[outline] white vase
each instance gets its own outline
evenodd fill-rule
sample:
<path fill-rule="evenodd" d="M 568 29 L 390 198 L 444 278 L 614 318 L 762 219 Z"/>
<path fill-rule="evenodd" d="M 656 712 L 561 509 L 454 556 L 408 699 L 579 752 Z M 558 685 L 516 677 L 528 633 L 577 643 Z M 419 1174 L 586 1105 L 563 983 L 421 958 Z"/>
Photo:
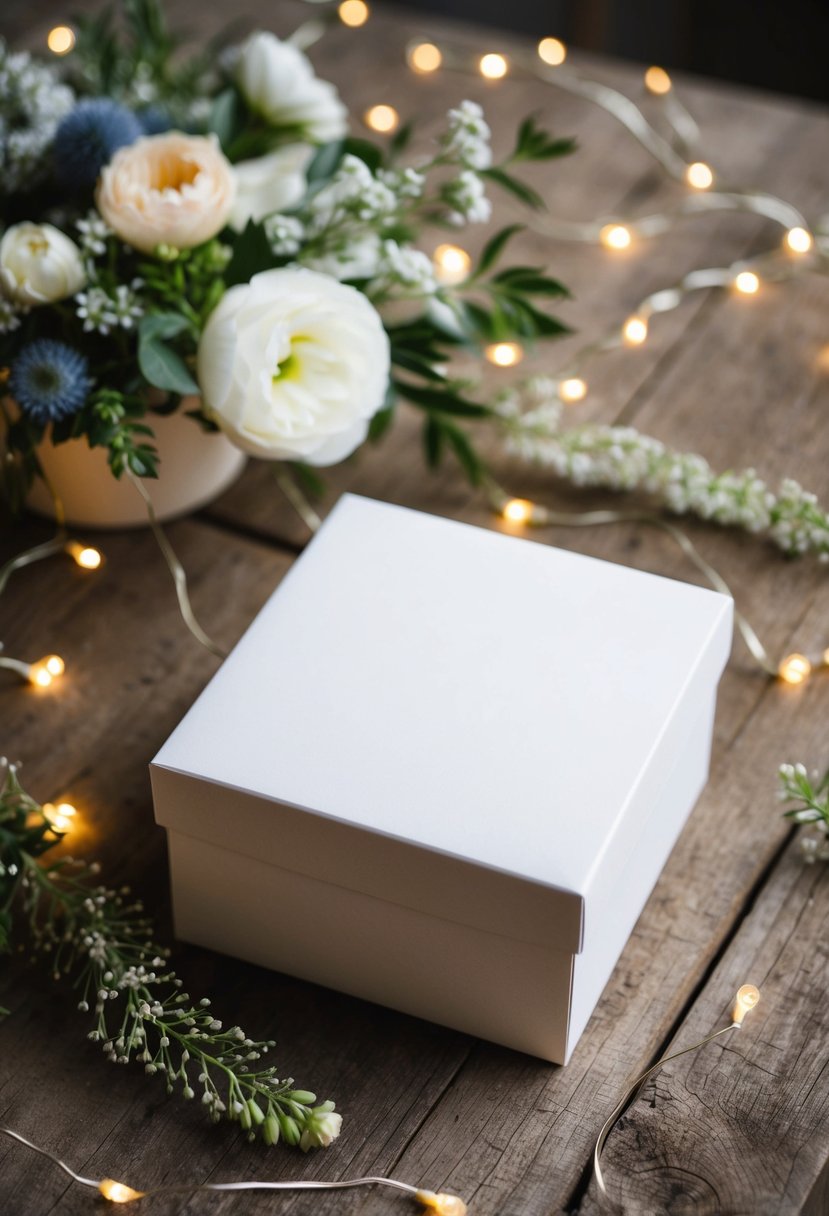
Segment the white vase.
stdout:
<path fill-rule="evenodd" d="M 179 411 L 170 415 L 151 415 L 149 419 L 160 459 L 158 479 L 143 479 L 159 520 L 166 520 L 184 515 L 204 505 L 222 493 L 240 475 L 247 457 L 221 433 L 204 432 L 194 419 L 185 416 L 184 411 L 198 403 L 185 399 Z M 68 524 L 75 527 L 118 528 L 146 526 L 148 522 L 146 507 L 137 489 L 127 477 L 115 478 L 108 466 L 106 448 L 90 448 L 84 438 L 53 446 L 47 439 L 37 450 L 45 473 L 63 504 Z M 42 480 L 37 477 L 27 497 L 27 506 L 37 513 L 54 518 L 54 506 L 51 494 Z"/>

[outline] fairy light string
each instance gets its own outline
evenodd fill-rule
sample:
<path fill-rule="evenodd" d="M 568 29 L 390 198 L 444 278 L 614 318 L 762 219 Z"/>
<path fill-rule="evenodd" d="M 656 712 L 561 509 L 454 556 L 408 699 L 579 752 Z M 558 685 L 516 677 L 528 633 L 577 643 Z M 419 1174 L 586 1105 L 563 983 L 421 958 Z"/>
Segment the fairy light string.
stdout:
<path fill-rule="evenodd" d="M 339 1190 L 370 1186 L 383 1186 L 409 1195 L 421 1205 L 424 1211 L 432 1212 L 439 1216 L 465 1216 L 468 1207 L 460 1197 L 446 1192 L 436 1192 L 394 1179 L 376 1176 L 330 1181 L 307 1180 L 271 1181 L 245 1181 L 221 1183 L 183 1184 L 155 1187 L 142 1191 L 109 1177 L 101 1179 L 88 1178 L 78 1173 L 63 1160 L 49 1150 L 8 1127 L 0 1126 L 0 1133 L 51 1161 L 77 1184 L 95 1191 L 109 1202 L 121 1205 L 145 1198 L 186 1194 L 261 1191 L 279 1192 L 308 1190 L 315 1191 Z"/>
<path fill-rule="evenodd" d="M 0 1126 L 0 1133 L 52 1162 L 78 1185 L 94 1191 L 111 1203 L 124 1205 L 146 1198 L 187 1194 L 263 1191 L 275 1192 L 339 1190 L 371 1186 L 393 1189 L 410 1196 L 426 1211 L 441 1216 L 466 1216 L 468 1209 L 463 1199 L 450 1193 L 433 1191 L 391 1178 L 371 1176 L 331 1181 L 307 1180 L 266 1181 L 250 1180 L 220 1183 L 172 1184 L 140 1190 L 110 1177 L 99 1179 L 82 1176 L 56 1154 L 9 1127 Z M 608 1138 L 623 1114 L 639 1095 L 645 1083 L 667 1063 L 701 1049 L 716 1039 L 741 1029 L 745 1016 L 759 1004 L 760 992 L 753 984 L 745 984 L 737 991 L 728 1024 L 689 1046 L 663 1056 L 631 1082 L 599 1131 L 592 1155 L 594 1175 L 598 1189 L 604 1198 L 610 1198 L 602 1165 L 603 1154 Z"/>
<path fill-rule="evenodd" d="M 741 1029 L 745 1017 L 760 1001 L 760 992 L 753 984 L 745 984 L 738 990 L 732 1007 L 730 1023 L 708 1035 L 698 1042 L 662 1057 L 632 1081 L 599 1132 L 593 1151 L 593 1165 L 594 1175 L 599 1192 L 605 1199 L 610 1199 L 601 1163 L 604 1149 L 609 1136 L 623 1114 L 639 1095 L 644 1084 L 667 1063 L 687 1054 L 697 1051 L 716 1039 Z"/>

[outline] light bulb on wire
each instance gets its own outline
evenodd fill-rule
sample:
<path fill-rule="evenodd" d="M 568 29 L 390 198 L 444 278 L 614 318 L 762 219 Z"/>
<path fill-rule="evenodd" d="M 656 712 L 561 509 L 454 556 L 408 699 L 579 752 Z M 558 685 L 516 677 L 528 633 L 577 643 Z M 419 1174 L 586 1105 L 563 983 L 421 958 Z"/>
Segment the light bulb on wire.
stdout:
<path fill-rule="evenodd" d="M 488 79 L 494 80 L 501 79 L 507 75 L 509 66 L 506 58 L 502 55 L 498 53 L 487 53 L 480 58 L 479 63 L 479 70 L 482 76 Z"/>
<path fill-rule="evenodd" d="M 41 809 L 53 830 L 65 835 L 73 825 L 73 821 L 78 812 L 75 806 L 67 802 L 62 802 L 58 804 L 44 803 Z"/>
<path fill-rule="evenodd" d="M 67 54 L 74 48 L 76 40 L 74 31 L 71 27 L 64 25 L 58 25 L 50 30 L 47 36 L 47 47 L 54 54 L 60 56 Z"/>
<path fill-rule="evenodd" d="M 779 678 L 790 685 L 799 685 L 806 682 L 812 670 L 812 664 L 806 656 L 798 653 L 794 653 L 785 657 L 780 663 L 778 669 Z"/>
<path fill-rule="evenodd" d="M 513 498 L 506 501 L 503 505 L 501 510 L 502 516 L 506 521 L 517 524 L 525 524 L 531 520 L 533 512 L 533 504 L 530 500 Z"/>
<path fill-rule="evenodd" d="M 751 271 L 742 271 L 735 276 L 734 285 L 738 292 L 745 295 L 755 295 L 759 290 L 760 284 L 760 280 L 757 274 Z"/>
<path fill-rule="evenodd" d="M 432 259 L 438 281 L 444 285 L 454 285 L 461 282 L 467 278 L 471 267 L 471 258 L 468 252 L 459 246 L 448 244 L 440 244 L 435 250 Z"/>
<path fill-rule="evenodd" d="M 359 28 L 367 22 L 370 12 L 368 4 L 363 0 L 342 0 L 338 7 L 338 15 L 343 24 L 351 28 Z"/>
<path fill-rule="evenodd" d="M 558 383 L 558 395 L 562 401 L 569 404 L 576 403 L 584 399 L 587 393 L 587 383 L 580 377 L 567 377 Z"/>
<path fill-rule="evenodd" d="M 33 686 L 43 689 L 49 688 L 55 680 L 65 673 L 65 662 L 58 654 L 51 654 L 29 665 L 26 677 Z"/>
<path fill-rule="evenodd" d="M 369 108 L 364 115 L 364 123 L 371 129 L 380 133 L 389 133 L 395 130 L 399 124 L 399 114 L 393 106 L 386 104 L 378 104 Z"/>
<path fill-rule="evenodd" d="M 553 37 L 544 37 L 539 42 L 537 48 L 537 52 L 540 59 L 549 66 L 559 66 L 565 61 L 567 53 L 567 49 L 564 43 L 560 39 Z"/>
<path fill-rule="evenodd" d="M 602 244 L 607 248 L 618 251 L 626 249 L 632 244 L 632 236 L 630 231 L 625 225 L 612 223 L 603 226 L 599 234 L 599 238 Z"/>
<path fill-rule="evenodd" d="M 645 342 L 648 334 L 648 324 L 646 319 L 641 316 L 635 315 L 628 318 L 623 327 L 623 338 L 626 344 L 632 346 L 640 345 Z"/>
<path fill-rule="evenodd" d="M 646 89 L 652 94 L 660 96 L 668 94 L 672 88 L 672 81 L 667 71 L 661 67 L 655 65 L 648 68 L 644 75 L 644 81 Z"/>
<path fill-rule="evenodd" d="M 713 185 L 714 179 L 714 175 L 710 166 L 706 162 L 698 161 L 690 164 L 686 167 L 685 174 L 685 179 L 688 185 L 697 190 L 707 190 Z"/>
<path fill-rule="evenodd" d="M 785 237 L 785 243 L 788 249 L 792 252 L 800 254 L 807 253 L 812 249 L 813 243 L 813 239 L 810 232 L 806 229 L 799 226 L 795 226 L 788 230 Z"/>
<path fill-rule="evenodd" d="M 97 570 L 102 566 L 104 559 L 102 554 L 96 547 L 84 545 L 77 541 L 69 540 L 65 546 L 65 550 L 82 569 L 91 570 Z"/>
<path fill-rule="evenodd" d="M 435 44 L 424 42 L 412 46 L 408 53 L 408 63 L 417 73 L 428 74 L 438 70 L 442 64 L 443 58 L 442 52 Z"/>
<path fill-rule="evenodd" d="M 523 359 L 524 351 L 520 344 L 513 342 L 501 342 L 488 345 L 484 351 L 486 359 L 494 365 L 505 368 L 515 366 Z"/>

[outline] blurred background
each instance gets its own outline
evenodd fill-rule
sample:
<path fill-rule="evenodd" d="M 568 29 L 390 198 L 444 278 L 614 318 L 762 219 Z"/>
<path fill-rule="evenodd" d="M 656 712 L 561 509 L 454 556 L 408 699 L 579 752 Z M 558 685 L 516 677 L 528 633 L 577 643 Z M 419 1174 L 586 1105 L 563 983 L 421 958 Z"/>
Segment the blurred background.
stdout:
<path fill-rule="evenodd" d="M 773 90 L 829 102 L 829 0 L 507 0 L 408 0 L 407 7 L 432 11 L 536 36 L 553 35 L 576 47 Z"/>
<path fill-rule="evenodd" d="M 535 37 L 554 35 L 574 47 L 758 87 L 829 103 L 829 0 L 408 0 L 401 7 L 426 14 L 432 12 Z M 40 21 L 70 19 L 75 7 L 99 7 L 89 0 L 0 0 L 0 35 L 15 41 Z M 225 12 L 228 21 L 245 15 L 245 0 L 202 0 L 212 14 Z M 370 0 L 376 7 L 391 7 L 387 0 Z M 271 0 L 276 15 L 281 0 Z"/>

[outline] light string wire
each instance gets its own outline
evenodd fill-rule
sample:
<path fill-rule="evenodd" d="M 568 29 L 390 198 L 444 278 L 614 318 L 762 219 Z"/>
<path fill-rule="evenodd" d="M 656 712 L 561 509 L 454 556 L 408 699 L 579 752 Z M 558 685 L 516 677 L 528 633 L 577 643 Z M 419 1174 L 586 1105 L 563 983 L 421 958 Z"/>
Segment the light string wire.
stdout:
<path fill-rule="evenodd" d="M 125 474 L 143 500 L 152 532 L 173 579 L 180 613 L 187 628 L 199 643 L 214 656 L 223 659 L 227 657 L 227 652 L 207 634 L 196 618 L 189 596 L 187 575 L 157 517 L 150 495 L 142 481 L 133 471 L 127 468 Z"/>
<path fill-rule="evenodd" d="M 621 1098 L 599 1131 L 593 1150 L 593 1170 L 598 1190 L 604 1199 L 611 1200 L 601 1165 L 602 1157 L 607 1140 L 621 1117 L 628 1108 L 638 1097 L 644 1084 L 667 1063 L 702 1048 L 714 1040 L 733 1031 L 741 1029 L 745 1017 L 760 1002 L 760 992 L 753 984 L 744 984 L 737 992 L 732 1010 L 730 1023 L 689 1046 L 663 1056 L 647 1069 L 630 1082 Z"/>
<path fill-rule="evenodd" d="M 440 1216 L 465 1216 L 468 1207 L 460 1197 L 444 1192 L 436 1192 L 391 1178 L 372 1176 L 330 1181 L 312 1180 L 261 1181 L 255 1180 L 221 1183 L 199 1183 L 166 1185 L 142 1191 L 110 1178 L 96 1179 L 84 1177 L 54 1153 L 9 1127 L 0 1126 L 0 1133 L 53 1162 L 77 1184 L 93 1190 L 111 1202 L 119 1204 L 129 1203 L 145 1198 L 205 1192 L 219 1193 L 257 1191 L 274 1191 L 278 1192 L 312 1190 L 340 1190 L 368 1186 L 384 1186 L 412 1196 L 428 1210 Z"/>

